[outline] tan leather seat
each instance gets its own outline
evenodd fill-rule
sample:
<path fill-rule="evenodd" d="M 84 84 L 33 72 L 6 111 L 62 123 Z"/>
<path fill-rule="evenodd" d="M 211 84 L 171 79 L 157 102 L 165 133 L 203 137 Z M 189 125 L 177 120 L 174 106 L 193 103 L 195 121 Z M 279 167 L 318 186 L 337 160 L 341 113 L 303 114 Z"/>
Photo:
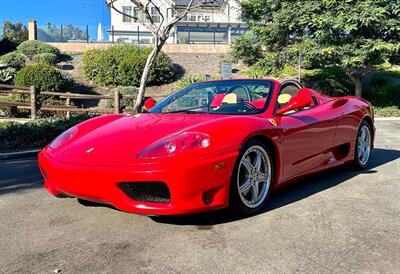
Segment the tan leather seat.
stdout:
<path fill-rule="evenodd" d="M 237 95 L 233 93 L 230 93 L 226 95 L 225 96 L 222 101 L 222 104 L 238 104 L 238 97 Z"/>

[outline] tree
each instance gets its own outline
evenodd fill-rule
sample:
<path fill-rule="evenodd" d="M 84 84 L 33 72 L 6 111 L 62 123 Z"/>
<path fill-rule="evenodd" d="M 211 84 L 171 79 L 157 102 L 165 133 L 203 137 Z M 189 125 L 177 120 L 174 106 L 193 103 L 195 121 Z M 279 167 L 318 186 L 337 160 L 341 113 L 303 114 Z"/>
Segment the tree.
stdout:
<path fill-rule="evenodd" d="M 14 24 L 8 21 L 4 21 L 3 24 L 3 37 L 9 40 L 18 44 L 19 44 L 27 40 L 28 40 L 28 31 L 26 26 L 21 23 L 16 23 Z"/>
<path fill-rule="evenodd" d="M 249 22 L 251 30 L 255 33 L 262 46 L 269 51 L 281 54 L 280 60 L 288 60 L 283 57 L 298 55 L 301 50 L 308 67 L 335 66 L 343 68 L 355 86 L 355 95 L 362 97 L 362 82 L 364 78 L 376 65 L 387 61 L 397 65 L 400 61 L 400 1 L 386 0 L 322 0 L 318 1 L 312 0 L 241 0 L 242 17 Z"/>
<path fill-rule="evenodd" d="M 114 5 L 119 0 L 108 0 L 107 2 L 110 7 L 118 13 L 134 20 L 146 27 L 153 35 L 153 48 L 147 58 L 141 80 L 134 108 L 135 112 L 139 112 L 145 93 L 148 78 L 150 70 L 156 58 L 169 37 L 172 28 L 190 12 L 201 7 L 212 7 L 217 0 L 188 0 L 184 8 L 179 9 L 173 6 L 172 7 L 174 15 L 169 19 L 167 15 L 162 13 L 162 6 L 169 6 L 175 1 L 165 0 L 129 0 L 134 6 L 140 10 L 141 15 L 134 15 L 124 12 Z M 154 20 L 149 8 L 154 7 L 160 17 L 160 20 Z"/>

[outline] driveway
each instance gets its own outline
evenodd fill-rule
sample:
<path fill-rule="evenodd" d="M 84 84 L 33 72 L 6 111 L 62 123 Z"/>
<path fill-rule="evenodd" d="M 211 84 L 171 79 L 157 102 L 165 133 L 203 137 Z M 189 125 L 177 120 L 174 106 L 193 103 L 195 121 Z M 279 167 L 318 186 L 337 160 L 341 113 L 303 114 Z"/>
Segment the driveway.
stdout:
<path fill-rule="evenodd" d="M 35 159 L 28 159 L 0 162 L 0 272 L 47 273 L 59 272 L 64 273 L 136 273 L 291 273 L 295 272 L 316 273 L 399 273 L 400 269 L 400 121 L 378 121 L 377 126 L 376 148 L 368 170 L 357 173 L 346 167 L 336 169 L 305 179 L 274 194 L 264 212 L 250 218 L 238 219 L 226 211 L 186 217 L 175 217 L 153 218 L 124 213 L 105 206 L 86 207 L 78 203 L 76 199 L 58 199 L 51 196 L 42 188 L 41 179 Z"/>

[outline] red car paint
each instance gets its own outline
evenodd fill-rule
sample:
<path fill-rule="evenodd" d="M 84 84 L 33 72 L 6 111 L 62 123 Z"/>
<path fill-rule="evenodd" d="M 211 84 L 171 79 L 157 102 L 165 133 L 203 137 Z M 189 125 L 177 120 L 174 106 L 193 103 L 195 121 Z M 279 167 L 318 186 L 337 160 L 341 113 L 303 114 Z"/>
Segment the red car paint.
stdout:
<path fill-rule="evenodd" d="M 74 131 L 75 135 L 56 148 L 46 147 L 39 155 L 39 163 L 45 182 L 45 186 L 50 193 L 57 196 L 62 194 L 83 199 L 108 203 L 121 210 L 140 214 L 161 215 L 187 214 L 208 211 L 227 207 L 229 203 L 229 189 L 233 169 L 242 145 L 252 138 L 259 138 L 267 143 L 271 151 L 275 167 L 274 189 L 303 176 L 352 161 L 354 157 L 355 143 L 359 126 L 364 118 L 370 123 L 374 133 L 372 106 L 364 100 L 351 96 L 336 98 L 327 96 L 309 89 L 304 89 L 298 94 L 304 101 L 313 96 L 319 105 L 288 115 L 277 115 L 277 102 L 280 84 L 271 79 L 275 85 L 271 95 L 269 107 L 262 114 L 246 115 L 178 114 L 167 114 L 149 113 L 133 115 L 108 115 L 91 119 L 78 125 Z M 190 151 L 171 157 L 151 159 L 142 159 L 137 156 L 147 148 L 166 137 L 182 132 L 197 132 L 206 134 L 211 137 L 212 144 L 204 149 Z M 142 202 L 131 199 L 117 185 L 125 182 L 164 182 L 169 188 L 171 199 L 169 203 Z M 255 100 L 254 105 L 260 107 Z M 345 153 L 340 147 L 346 148 Z"/>

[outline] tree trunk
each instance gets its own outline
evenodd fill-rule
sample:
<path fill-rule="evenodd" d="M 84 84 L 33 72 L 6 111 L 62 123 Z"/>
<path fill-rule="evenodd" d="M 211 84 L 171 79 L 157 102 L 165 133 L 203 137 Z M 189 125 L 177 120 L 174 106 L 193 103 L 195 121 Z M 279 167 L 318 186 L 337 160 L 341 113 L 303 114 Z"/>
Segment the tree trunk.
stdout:
<path fill-rule="evenodd" d="M 155 38 L 155 43 L 154 41 L 153 49 L 147 58 L 143 73 L 141 79 L 140 85 L 135 103 L 134 107 L 135 113 L 137 113 L 141 112 L 142 103 L 145 93 L 150 70 L 155 60 L 164 44 L 166 40 Z"/>
<path fill-rule="evenodd" d="M 355 96 L 360 97 L 361 99 L 362 95 L 362 88 L 363 90 L 362 79 L 363 81 L 362 77 L 357 76 L 350 74 L 349 75 L 350 79 L 352 80 L 355 86 Z"/>

